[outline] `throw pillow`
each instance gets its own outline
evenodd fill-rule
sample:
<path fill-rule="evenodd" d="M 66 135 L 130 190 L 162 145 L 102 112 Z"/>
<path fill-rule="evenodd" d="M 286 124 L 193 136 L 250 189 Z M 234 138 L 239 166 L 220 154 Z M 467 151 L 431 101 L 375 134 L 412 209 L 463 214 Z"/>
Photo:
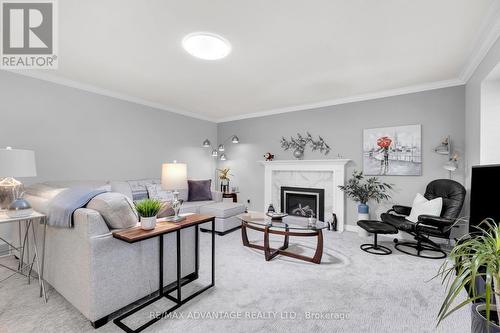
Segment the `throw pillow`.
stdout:
<path fill-rule="evenodd" d="M 172 191 L 167 191 L 162 189 L 160 184 L 147 184 L 146 186 L 149 198 L 158 200 L 163 201 L 172 201 L 173 199 L 173 195 Z"/>
<path fill-rule="evenodd" d="M 411 212 L 407 219 L 413 222 L 418 222 L 418 217 L 421 215 L 425 215 L 440 216 L 442 210 L 442 206 L 443 202 L 441 197 L 430 200 L 427 200 L 424 196 L 418 193 L 415 198 L 413 202 Z"/>
<path fill-rule="evenodd" d="M 134 206 L 131 200 L 123 194 L 114 192 L 108 192 L 96 196 L 87 204 L 87 208 L 95 210 L 100 213 L 103 218 L 110 229 L 120 229 L 132 227 L 136 225 L 138 221 L 138 216 Z"/>
<path fill-rule="evenodd" d="M 211 187 L 211 180 L 188 180 L 188 201 L 205 201 L 212 200 Z"/>

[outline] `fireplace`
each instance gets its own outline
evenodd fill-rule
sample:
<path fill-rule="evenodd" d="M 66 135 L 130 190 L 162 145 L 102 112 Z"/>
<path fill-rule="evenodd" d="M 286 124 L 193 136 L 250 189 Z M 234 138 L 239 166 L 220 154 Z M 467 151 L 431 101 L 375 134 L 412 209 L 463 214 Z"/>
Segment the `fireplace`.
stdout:
<path fill-rule="evenodd" d="M 324 221 L 324 201 L 325 193 L 324 189 L 293 187 L 281 187 L 280 200 L 281 198 L 281 211 L 290 215 L 305 217 L 313 216 L 318 218 L 320 221 Z"/>

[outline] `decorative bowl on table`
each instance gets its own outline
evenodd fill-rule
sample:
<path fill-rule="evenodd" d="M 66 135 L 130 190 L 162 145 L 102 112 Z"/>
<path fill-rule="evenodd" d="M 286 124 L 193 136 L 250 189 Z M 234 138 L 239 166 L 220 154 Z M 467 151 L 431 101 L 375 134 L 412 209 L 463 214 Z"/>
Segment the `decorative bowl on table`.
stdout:
<path fill-rule="evenodd" d="M 21 198 L 17 198 L 11 203 L 6 211 L 7 216 L 14 218 L 25 217 L 29 216 L 33 214 L 33 210 L 31 206 L 25 199 Z"/>
<path fill-rule="evenodd" d="M 285 217 L 289 215 L 285 213 L 271 212 L 267 212 L 266 215 L 272 219 L 274 221 L 280 221 Z"/>

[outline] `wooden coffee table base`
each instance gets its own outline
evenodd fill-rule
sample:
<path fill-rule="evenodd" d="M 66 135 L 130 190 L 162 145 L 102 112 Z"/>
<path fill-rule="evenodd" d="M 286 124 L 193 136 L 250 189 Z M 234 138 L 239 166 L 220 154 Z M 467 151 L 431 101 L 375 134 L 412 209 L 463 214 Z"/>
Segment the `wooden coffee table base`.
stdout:
<path fill-rule="evenodd" d="M 247 247 L 258 249 L 264 251 L 266 261 L 268 261 L 279 255 L 281 255 L 309 262 L 320 264 L 323 252 L 323 237 L 322 230 L 312 230 L 305 232 L 290 231 L 288 228 L 281 230 L 272 229 L 268 226 L 262 227 L 254 226 L 242 220 L 241 232 L 243 245 Z M 289 236 L 306 237 L 317 237 L 317 245 L 315 253 L 313 257 L 309 257 L 286 251 L 289 245 Z M 259 231 L 264 233 L 264 246 L 260 245 L 252 244 L 248 241 L 247 228 L 254 230 Z M 271 234 L 284 235 L 284 245 L 276 249 L 269 246 L 269 235 Z"/>

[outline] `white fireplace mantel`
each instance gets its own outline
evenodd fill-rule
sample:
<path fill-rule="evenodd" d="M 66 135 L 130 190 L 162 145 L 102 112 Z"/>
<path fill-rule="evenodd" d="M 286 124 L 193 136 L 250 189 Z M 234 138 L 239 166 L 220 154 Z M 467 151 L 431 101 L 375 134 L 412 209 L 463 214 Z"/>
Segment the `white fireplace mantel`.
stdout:
<path fill-rule="evenodd" d="M 325 159 L 323 160 L 286 160 L 264 161 L 259 161 L 265 168 L 264 204 L 267 211 L 267 205 L 272 202 L 276 203 L 277 198 L 273 198 L 273 186 L 277 185 L 275 182 L 279 172 L 297 172 L 303 176 L 311 172 L 317 172 L 319 174 L 331 173 L 330 180 L 322 185 L 327 193 L 330 193 L 328 200 L 332 200 L 329 203 L 325 202 L 325 217 L 330 216 L 333 211 L 336 215 L 338 220 L 338 226 L 337 230 L 341 232 L 344 231 L 344 222 L 345 218 L 344 205 L 344 194 L 337 186 L 345 184 L 345 171 L 346 165 L 352 160 L 346 159 Z M 284 184 L 280 184 L 286 186 L 305 186 L 304 182 L 307 177 L 299 177 L 302 179 L 300 184 L 293 184 L 294 180 L 290 178 L 290 183 Z M 328 206 L 332 211 L 327 211 Z M 312 183 L 310 187 L 315 187 Z"/>

